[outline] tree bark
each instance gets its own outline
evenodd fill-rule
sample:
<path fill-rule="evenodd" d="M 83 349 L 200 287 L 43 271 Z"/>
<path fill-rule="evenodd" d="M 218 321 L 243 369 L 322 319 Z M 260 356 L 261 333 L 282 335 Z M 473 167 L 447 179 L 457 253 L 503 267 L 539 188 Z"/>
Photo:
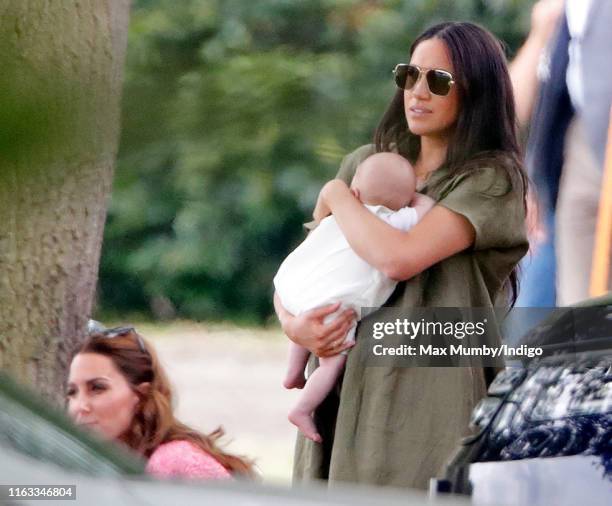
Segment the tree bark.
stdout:
<path fill-rule="evenodd" d="M 1 80 L 0 129 L 8 132 L 0 142 L 0 369 L 33 386 L 45 396 L 58 400 L 62 398 L 69 355 L 83 335 L 93 304 L 107 203 L 118 145 L 120 98 L 128 28 L 129 0 L 1 0 L 0 5 L 0 59 L 5 77 Z"/>

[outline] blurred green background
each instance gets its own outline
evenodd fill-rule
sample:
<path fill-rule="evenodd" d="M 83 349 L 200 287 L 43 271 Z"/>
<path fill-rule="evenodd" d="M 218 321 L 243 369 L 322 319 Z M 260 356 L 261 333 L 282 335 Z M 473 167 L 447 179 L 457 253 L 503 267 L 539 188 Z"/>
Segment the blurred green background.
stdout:
<path fill-rule="evenodd" d="M 272 314 L 272 278 L 283 258 L 302 237 L 301 223 L 308 219 L 321 184 L 334 175 L 344 154 L 368 141 L 394 90 L 390 71 L 397 62 L 406 61 L 410 43 L 425 27 L 443 20 L 472 20 L 490 29 L 507 44 L 510 59 L 528 31 L 532 0 L 257 0 L 134 0 L 132 9 L 123 100 L 121 148 L 103 244 L 96 318 L 136 316 L 151 319 L 183 318 L 256 324 L 266 322 Z"/>

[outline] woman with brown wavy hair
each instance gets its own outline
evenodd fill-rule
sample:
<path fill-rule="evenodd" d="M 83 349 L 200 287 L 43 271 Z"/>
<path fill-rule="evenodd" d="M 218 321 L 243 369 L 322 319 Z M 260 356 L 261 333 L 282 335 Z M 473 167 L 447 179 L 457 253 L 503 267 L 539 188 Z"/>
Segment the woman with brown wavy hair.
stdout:
<path fill-rule="evenodd" d="M 253 464 L 246 459 L 226 453 L 217 446 L 217 441 L 223 434 L 221 427 L 208 435 L 202 434 L 177 420 L 172 411 L 172 394 L 168 379 L 152 347 L 131 327 L 123 327 L 92 334 L 78 347 L 71 361 L 66 394 L 68 411 L 77 424 L 93 430 L 106 439 L 118 441 L 126 445 L 148 460 L 146 469 L 151 474 L 161 477 L 220 479 L 236 476 L 254 477 Z"/>

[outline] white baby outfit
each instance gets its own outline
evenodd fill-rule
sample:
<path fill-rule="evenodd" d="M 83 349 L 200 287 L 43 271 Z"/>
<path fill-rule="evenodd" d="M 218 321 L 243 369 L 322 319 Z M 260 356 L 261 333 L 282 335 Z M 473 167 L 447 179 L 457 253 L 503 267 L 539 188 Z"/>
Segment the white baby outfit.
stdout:
<path fill-rule="evenodd" d="M 337 314 L 347 308 L 354 309 L 359 320 L 361 316 L 361 308 L 381 307 L 392 293 L 397 283 L 359 257 L 351 248 L 334 217 L 330 215 L 324 219 L 282 263 L 274 279 L 275 288 L 282 304 L 290 313 L 297 315 L 308 310 L 341 301 L 340 309 L 326 318 L 326 322 L 333 320 Z M 406 231 L 417 223 L 418 217 L 416 210 L 411 207 L 405 207 L 397 211 L 393 211 L 381 205 L 376 206 L 364 205 L 368 210 L 395 228 Z M 354 342 L 355 326 L 347 334 L 346 340 Z"/>

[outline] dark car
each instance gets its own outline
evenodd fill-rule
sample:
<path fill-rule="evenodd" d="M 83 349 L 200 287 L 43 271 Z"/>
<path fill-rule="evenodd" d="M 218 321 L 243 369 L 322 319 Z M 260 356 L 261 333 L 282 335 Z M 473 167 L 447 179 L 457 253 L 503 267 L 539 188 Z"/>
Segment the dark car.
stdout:
<path fill-rule="evenodd" d="M 8 377 L 0 373 L 0 505 L 41 504 L 29 500 L 36 494 L 47 499 L 50 493 L 67 504 L 128 506 L 139 505 L 164 506 L 171 504 L 197 504 L 242 506 L 326 506 L 368 506 L 378 504 L 388 506 L 422 506 L 432 504 L 426 494 L 419 491 L 378 489 L 362 486 L 338 486 L 331 490 L 315 483 L 291 488 L 274 487 L 255 482 L 226 481 L 220 482 L 188 482 L 156 480 L 143 474 L 144 466 L 140 459 L 77 429 L 65 415 L 40 400 L 30 391 L 17 385 Z M 462 498 L 442 499 L 433 503 L 451 506 L 467 506 L 470 502 Z"/>
<path fill-rule="evenodd" d="M 443 479 L 432 482 L 432 491 L 458 493 L 471 496 L 473 504 L 522 505 L 612 505 L 612 296 L 608 296 L 573 307 L 557 309 L 531 330 L 516 344 L 543 348 L 542 356 L 524 359 L 499 373 L 489 387 L 488 396 L 479 403 L 472 415 L 472 426 L 477 434 L 463 440 Z"/>

